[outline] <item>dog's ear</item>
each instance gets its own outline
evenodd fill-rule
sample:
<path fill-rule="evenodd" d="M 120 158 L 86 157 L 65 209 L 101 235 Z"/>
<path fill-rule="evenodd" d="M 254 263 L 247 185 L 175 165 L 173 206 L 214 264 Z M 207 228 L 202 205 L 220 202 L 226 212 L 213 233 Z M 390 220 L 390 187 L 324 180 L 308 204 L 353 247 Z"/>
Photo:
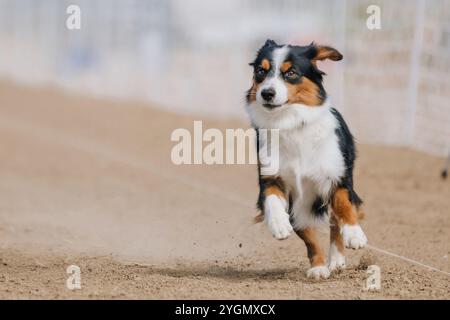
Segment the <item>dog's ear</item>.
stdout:
<path fill-rule="evenodd" d="M 265 43 L 262 47 L 261 49 L 265 48 L 269 46 L 276 46 L 277 44 L 274 40 L 268 39 L 267 39 Z"/>
<path fill-rule="evenodd" d="M 339 51 L 334 48 L 327 46 L 318 45 L 314 43 L 311 43 L 310 48 L 309 50 L 308 48 L 308 57 L 314 62 L 321 60 L 329 59 L 335 61 L 337 61 L 342 60 L 343 56 L 342 55 Z"/>
<path fill-rule="evenodd" d="M 276 46 L 278 45 L 274 40 L 268 39 L 267 39 L 263 46 L 258 50 L 258 55 L 265 49 L 268 47 L 272 46 Z M 252 62 L 248 64 L 251 66 L 255 66 L 253 65 L 256 63 Z"/>

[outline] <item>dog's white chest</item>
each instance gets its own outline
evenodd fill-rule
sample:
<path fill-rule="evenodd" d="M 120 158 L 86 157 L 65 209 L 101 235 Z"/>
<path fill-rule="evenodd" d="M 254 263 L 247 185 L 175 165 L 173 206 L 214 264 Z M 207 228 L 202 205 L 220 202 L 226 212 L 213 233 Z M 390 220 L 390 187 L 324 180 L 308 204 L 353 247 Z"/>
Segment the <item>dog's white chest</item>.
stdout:
<path fill-rule="evenodd" d="M 312 125 L 296 129 L 284 130 L 280 130 L 280 152 L 279 169 L 280 175 L 290 188 L 299 191 L 304 188 L 305 183 L 309 184 L 309 188 L 313 187 L 317 194 L 327 194 L 333 183 L 338 180 L 344 173 L 344 163 L 342 155 L 340 151 L 337 137 L 334 132 L 336 125 L 333 117 L 328 117 Z"/>

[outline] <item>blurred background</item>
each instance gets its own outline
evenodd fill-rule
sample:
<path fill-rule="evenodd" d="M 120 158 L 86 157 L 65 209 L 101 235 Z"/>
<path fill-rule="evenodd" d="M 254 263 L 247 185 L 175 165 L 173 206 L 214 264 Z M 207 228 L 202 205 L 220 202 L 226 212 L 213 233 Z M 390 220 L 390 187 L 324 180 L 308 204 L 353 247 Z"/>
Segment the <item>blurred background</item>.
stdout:
<path fill-rule="evenodd" d="M 248 64 L 266 39 L 271 38 L 281 43 L 308 44 L 312 41 L 332 45 L 343 53 L 344 60 L 337 63 L 324 62 L 320 67 L 327 73 L 326 86 L 336 107 L 342 111 L 360 142 L 407 146 L 436 155 L 446 155 L 450 147 L 450 0 L 398 0 L 394 1 L 334 0 L 245 0 L 212 1 L 200 0 L 0 0 L 0 78 L 31 86 L 52 86 L 75 93 L 89 94 L 103 98 L 139 100 L 174 112 L 218 119 L 231 118 L 244 120 L 243 95 L 251 83 L 251 70 Z M 71 3 L 81 7 L 81 30 L 66 29 L 67 8 Z M 366 25 L 368 7 L 371 3 L 381 7 L 381 30 L 369 30 Z"/>

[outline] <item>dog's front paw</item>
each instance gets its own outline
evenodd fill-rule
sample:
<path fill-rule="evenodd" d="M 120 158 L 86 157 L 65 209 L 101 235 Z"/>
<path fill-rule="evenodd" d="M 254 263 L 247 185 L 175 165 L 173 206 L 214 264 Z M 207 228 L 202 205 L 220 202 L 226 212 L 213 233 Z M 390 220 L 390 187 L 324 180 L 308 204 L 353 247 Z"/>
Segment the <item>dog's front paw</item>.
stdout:
<path fill-rule="evenodd" d="M 345 257 L 337 248 L 335 244 L 332 244 L 330 248 L 328 265 L 328 269 L 332 272 L 336 270 L 340 270 L 345 269 L 346 265 L 346 262 Z"/>
<path fill-rule="evenodd" d="M 266 198 L 265 203 L 265 221 L 267 226 L 269 230 L 276 239 L 281 240 L 286 239 L 290 234 L 293 230 L 292 226 L 289 220 L 289 216 L 286 210 L 286 202 L 282 199 L 275 195 L 271 195 Z"/>
<path fill-rule="evenodd" d="M 278 212 L 277 214 L 271 214 L 268 218 L 266 222 L 269 230 L 276 239 L 281 240 L 288 238 L 291 233 L 293 230 L 291 223 L 290 223 L 288 214 L 283 210 L 282 212 Z"/>
<path fill-rule="evenodd" d="M 313 267 L 308 270 L 307 271 L 307 277 L 310 278 L 317 280 L 321 279 L 325 279 L 329 278 L 330 274 L 330 273 L 329 269 L 325 266 L 315 266 L 317 267 Z"/>
<path fill-rule="evenodd" d="M 343 241 L 346 248 L 357 249 L 362 248 L 366 245 L 368 241 L 367 238 L 359 224 L 353 225 L 347 225 L 347 224 L 342 227 L 342 231 Z"/>

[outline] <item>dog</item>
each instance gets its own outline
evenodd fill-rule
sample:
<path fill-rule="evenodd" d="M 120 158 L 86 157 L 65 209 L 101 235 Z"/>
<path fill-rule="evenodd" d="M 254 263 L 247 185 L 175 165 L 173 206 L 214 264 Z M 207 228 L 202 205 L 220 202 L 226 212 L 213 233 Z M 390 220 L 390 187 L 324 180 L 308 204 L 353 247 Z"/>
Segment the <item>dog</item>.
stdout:
<path fill-rule="evenodd" d="M 307 278 L 326 279 L 332 272 L 346 267 L 344 248 L 360 249 L 367 245 L 367 238 L 358 221 L 363 218 L 362 201 L 353 188 L 353 171 L 356 154 L 354 138 L 342 116 L 331 104 L 323 85 L 323 76 L 326 74 L 318 69 L 317 62 L 327 59 L 338 61 L 343 58 L 342 54 L 332 47 L 319 45 L 312 43 L 306 46 L 280 45 L 272 40 L 267 40 L 257 53 L 255 60 L 250 64 L 253 68 L 253 83 L 246 95 L 246 109 L 256 133 L 258 154 L 259 192 L 257 204 L 260 214 L 257 219 L 264 222 L 274 237 L 280 240 L 285 239 L 294 231 L 305 243 L 311 266 L 307 273 Z M 279 168 L 277 174 L 264 175 L 262 171 L 261 156 L 261 145 L 268 143 L 268 139 L 259 134 L 260 129 L 278 129 L 279 137 Z M 323 225 L 330 226 L 330 246 L 328 260 L 318 242 L 315 231 Z"/>

